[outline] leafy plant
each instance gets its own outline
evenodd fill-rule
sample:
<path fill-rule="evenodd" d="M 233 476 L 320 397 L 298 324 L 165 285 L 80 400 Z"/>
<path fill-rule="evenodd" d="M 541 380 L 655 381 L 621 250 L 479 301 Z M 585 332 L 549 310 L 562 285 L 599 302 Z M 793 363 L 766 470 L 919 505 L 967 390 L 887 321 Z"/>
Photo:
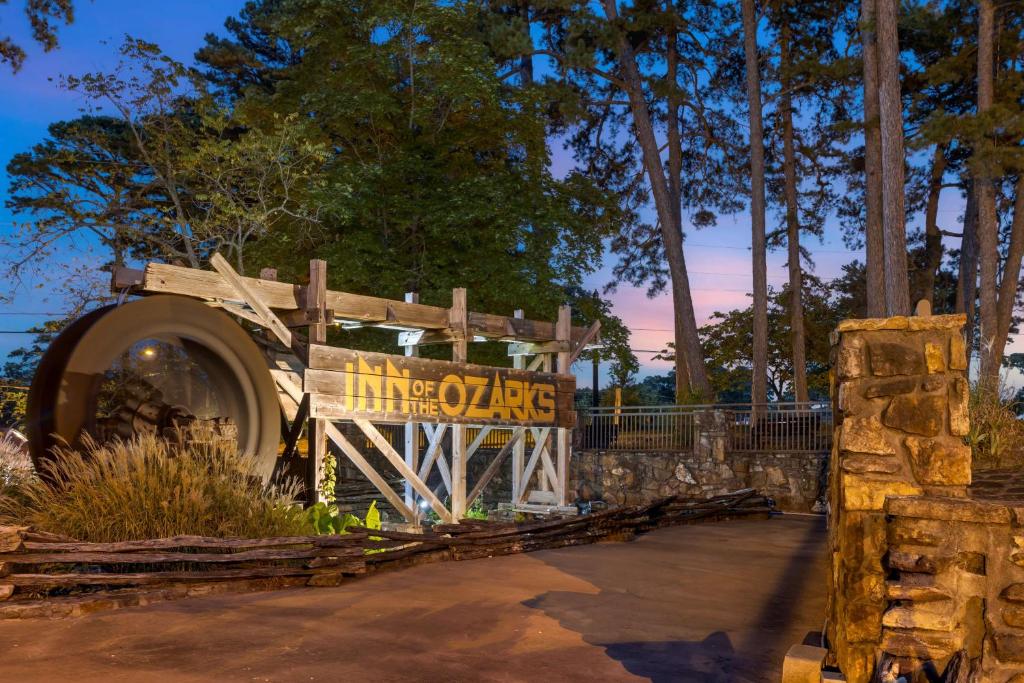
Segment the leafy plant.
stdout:
<path fill-rule="evenodd" d="M 348 533 L 346 528 L 354 526 L 359 526 L 371 529 L 381 529 L 381 517 L 376 505 L 376 501 L 372 501 L 364 520 L 349 512 L 341 513 L 336 505 L 320 502 L 306 509 L 306 519 L 313 532 L 319 535 Z"/>
<path fill-rule="evenodd" d="M 488 513 L 484 506 L 482 499 L 478 497 L 474 502 L 467 510 L 464 517 L 469 519 L 486 520 L 488 519 Z"/>

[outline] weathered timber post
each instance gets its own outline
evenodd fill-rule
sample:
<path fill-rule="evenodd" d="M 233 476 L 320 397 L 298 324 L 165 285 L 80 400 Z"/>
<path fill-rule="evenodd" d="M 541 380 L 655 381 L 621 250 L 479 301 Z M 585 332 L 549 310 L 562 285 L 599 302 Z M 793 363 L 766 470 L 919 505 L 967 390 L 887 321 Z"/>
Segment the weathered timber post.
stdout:
<path fill-rule="evenodd" d="M 409 421 L 404 426 L 404 451 L 405 461 L 411 470 L 418 471 L 419 467 L 418 458 L 418 423 Z M 404 503 L 418 515 L 419 508 L 415 503 L 415 493 L 411 482 L 407 480 L 404 486 Z M 418 356 L 419 352 L 417 344 L 404 346 L 404 354 L 408 357 Z M 406 303 L 419 304 L 419 294 L 415 292 L 406 292 L 404 299 Z"/>
<path fill-rule="evenodd" d="M 557 472 L 556 492 L 558 505 L 565 506 L 569 504 L 569 487 L 568 467 L 572 446 L 571 442 L 572 434 L 571 430 L 564 428 L 558 428 L 556 435 L 557 459 L 556 474 Z M 557 371 L 562 374 L 571 374 L 571 352 L 570 348 L 571 332 L 571 307 L 562 305 L 559 309 L 555 333 L 557 341 L 561 344 L 557 356 Z"/>
<path fill-rule="evenodd" d="M 461 423 L 452 426 L 451 499 L 451 512 L 453 520 L 459 521 L 465 514 L 466 486 L 466 464 L 467 424 Z M 466 363 L 468 359 L 468 323 L 467 290 L 463 288 L 455 288 L 452 292 L 452 306 L 449 312 L 449 325 L 455 336 L 453 343 L 453 362 Z"/>
<path fill-rule="evenodd" d="M 517 440 L 513 448 L 512 456 L 513 460 L 512 469 L 512 504 L 516 505 L 520 503 L 518 492 L 524 489 L 522 479 L 525 467 L 525 456 L 526 438 L 525 436 Z M 522 370 L 526 368 L 526 356 L 521 354 L 513 355 L 513 366 L 515 369 Z M 513 318 L 517 320 L 521 320 L 525 318 L 523 309 L 516 309 L 513 314 Z"/>
<path fill-rule="evenodd" d="M 327 288 L 326 261 L 314 258 L 309 264 L 309 282 L 306 292 L 306 309 L 314 321 L 308 328 L 308 339 L 310 344 L 324 344 L 327 340 L 327 320 L 326 297 Z M 315 505 L 321 498 L 319 486 L 324 474 L 324 464 L 326 449 L 326 421 L 322 418 L 309 418 L 307 432 L 307 449 L 308 455 L 305 474 L 305 483 L 309 505 Z"/>
<path fill-rule="evenodd" d="M 829 476 L 829 546 L 831 565 L 827 631 L 831 660 L 838 664 L 850 683 L 870 681 L 883 640 L 883 626 L 903 628 L 901 611 L 888 610 L 887 575 L 884 560 L 887 550 L 886 498 L 898 496 L 937 496 L 963 498 L 971 478 L 971 451 L 962 440 L 968 429 L 967 361 L 962 331 L 964 315 L 843 320 L 832 335 L 832 403 L 836 422 Z"/>

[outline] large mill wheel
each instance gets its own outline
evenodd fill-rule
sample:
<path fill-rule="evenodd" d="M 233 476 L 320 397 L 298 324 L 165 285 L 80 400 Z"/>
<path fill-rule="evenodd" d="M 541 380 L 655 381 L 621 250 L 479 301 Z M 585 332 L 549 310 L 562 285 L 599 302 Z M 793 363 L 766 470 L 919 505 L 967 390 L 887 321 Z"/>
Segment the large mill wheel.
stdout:
<path fill-rule="evenodd" d="M 137 300 L 121 306 L 100 309 L 78 319 L 53 341 L 42 359 L 28 397 L 27 414 L 32 457 L 39 472 L 53 456 L 52 448 L 62 442 L 79 446 L 87 435 L 100 442 L 141 432 L 162 434 L 199 422 L 236 439 L 240 452 L 257 457 L 261 476 L 267 480 L 272 473 L 280 438 L 280 413 L 275 386 L 260 351 L 242 328 L 225 314 L 187 297 L 160 295 Z"/>

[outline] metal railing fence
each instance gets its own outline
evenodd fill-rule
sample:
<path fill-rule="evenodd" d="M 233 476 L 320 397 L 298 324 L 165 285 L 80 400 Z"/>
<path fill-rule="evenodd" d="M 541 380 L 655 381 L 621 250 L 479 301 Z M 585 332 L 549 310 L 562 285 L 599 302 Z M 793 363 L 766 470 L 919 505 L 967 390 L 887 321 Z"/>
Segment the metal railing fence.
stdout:
<path fill-rule="evenodd" d="M 713 441 L 722 440 L 726 450 L 732 452 L 783 452 L 788 453 L 829 451 L 831 447 L 832 431 L 832 415 L 830 405 L 824 402 L 797 403 L 789 402 L 757 405 L 748 404 L 678 405 L 601 407 L 578 407 L 577 443 L 581 448 L 626 451 L 692 450 L 702 443 L 710 447 Z"/>

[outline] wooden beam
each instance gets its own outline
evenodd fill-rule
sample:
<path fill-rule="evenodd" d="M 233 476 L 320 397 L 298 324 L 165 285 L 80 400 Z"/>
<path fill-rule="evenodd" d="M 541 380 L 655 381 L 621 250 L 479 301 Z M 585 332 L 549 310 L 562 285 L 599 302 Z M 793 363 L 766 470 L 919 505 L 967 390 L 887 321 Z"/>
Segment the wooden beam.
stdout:
<path fill-rule="evenodd" d="M 549 473 L 557 496 L 558 504 L 564 506 L 568 504 L 569 496 L 569 462 L 571 455 L 571 432 L 567 429 L 561 428 L 556 430 L 555 437 L 557 467 L 553 476 Z M 556 336 L 558 340 L 568 345 L 571 338 L 571 308 L 567 306 L 560 306 L 556 326 Z M 559 372 L 570 373 L 574 357 L 569 350 L 557 353 L 557 367 Z M 596 321 L 587 331 L 596 335 L 600 328 L 600 321 Z M 545 459 L 545 466 L 550 465 L 550 459 Z M 585 343 L 581 341 L 579 347 L 580 351 Z"/>
<path fill-rule="evenodd" d="M 280 461 L 289 461 L 294 455 L 295 449 L 303 428 L 305 422 L 309 412 L 309 394 L 303 394 L 293 421 L 285 438 L 285 445 Z"/>
<path fill-rule="evenodd" d="M 513 432 L 509 439 L 481 475 L 471 492 L 467 497 L 467 506 L 471 507 L 477 498 L 482 494 L 486 487 L 493 478 L 500 470 L 507 457 L 511 453 L 522 443 L 526 430 L 525 428 L 516 428 Z M 515 489 L 513 489 L 513 498 L 515 493 Z"/>
<path fill-rule="evenodd" d="M 411 421 L 404 424 L 404 455 L 407 466 L 415 472 L 418 468 L 418 428 L 415 422 Z M 406 481 L 404 485 L 404 495 L 406 504 L 418 512 L 415 503 L 415 495 L 414 490 L 410 482 Z M 419 353 L 418 347 L 414 344 L 402 344 L 401 339 L 403 332 L 399 336 L 399 342 L 404 348 L 405 357 L 417 357 Z M 405 297 L 405 303 L 419 303 L 419 292 L 406 292 Z M 420 335 L 426 331 L 419 331 Z"/>
<path fill-rule="evenodd" d="M 433 426 L 423 423 L 423 427 L 428 436 L 428 446 L 426 451 L 418 473 L 419 478 L 425 481 L 428 479 L 430 471 L 439 455 L 444 434 L 448 425 L 444 424 L 437 425 L 437 428 L 433 430 L 427 428 Z"/>
<path fill-rule="evenodd" d="M 266 285 L 279 284 L 261 280 L 242 279 L 219 253 L 215 253 L 210 260 L 211 264 L 232 289 L 236 297 L 242 299 L 263 321 L 265 326 L 269 328 L 283 345 L 291 349 L 301 359 L 306 358 L 306 350 L 296 340 L 290 329 L 274 314 L 253 287 L 252 283 L 261 283 Z"/>
<path fill-rule="evenodd" d="M 525 438 L 516 439 L 513 451 L 511 504 L 516 505 L 520 501 L 517 495 L 521 484 L 521 479 L 525 465 Z M 522 370 L 526 368 L 526 356 L 516 355 L 513 359 L 514 368 Z M 525 312 L 521 309 L 516 309 L 513 315 L 514 319 L 522 319 Z"/>
<path fill-rule="evenodd" d="M 556 353 L 569 350 L 569 343 L 566 341 L 552 341 L 548 342 L 513 342 L 508 345 L 508 356 L 525 355 L 535 355 L 543 353 Z"/>
<path fill-rule="evenodd" d="M 448 330 L 416 330 L 410 331 L 400 332 L 398 336 L 398 346 L 411 347 L 435 344 L 449 344 L 455 341 L 455 335 Z"/>
<path fill-rule="evenodd" d="M 580 339 L 574 342 L 574 347 L 570 355 L 568 365 L 570 366 L 578 360 L 579 356 L 586 350 L 587 346 L 597 339 L 599 335 L 601 327 L 600 320 L 595 320 Z"/>
<path fill-rule="evenodd" d="M 321 323 L 330 324 L 334 323 L 334 310 L 317 308 L 315 309 L 299 309 L 291 311 L 283 311 L 278 314 L 283 323 L 291 328 L 307 327 Z"/>
<path fill-rule="evenodd" d="M 468 447 L 466 456 L 467 462 L 470 459 L 493 429 L 495 427 L 487 425 L 489 426 L 483 426 Z"/>
<path fill-rule="evenodd" d="M 454 520 L 459 521 L 466 513 L 467 439 L 468 425 L 458 424 L 452 427 L 451 454 L 451 485 L 450 489 L 451 513 Z M 449 311 L 449 327 L 457 337 L 452 347 L 452 361 L 463 365 L 468 362 L 468 341 L 469 329 L 467 299 L 467 292 L 465 288 L 455 288 L 452 292 L 452 305 Z"/>
<path fill-rule="evenodd" d="M 316 320 L 308 326 L 309 343 L 323 344 L 327 342 L 326 302 L 327 281 L 326 260 L 314 259 L 309 261 L 309 284 L 306 290 L 306 311 L 312 311 Z M 324 470 L 326 450 L 326 422 L 323 418 L 310 417 L 307 431 L 308 459 L 306 466 L 306 474 L 307 500 L 314 504 L 320 500 L 320 483 L 324 478 Z"/>
<path fill-rule="evenodd" d="M 404 460 L 373 424 L 363 419 L 356 418 L 353 421 L 406 480 L 410 481 L 419 495 L 427 501 L 439 516 L 447 523 L 452 522 L 452 515 L 421 479 L 411 469 L 407 467 Z"/>
<path fill-rule="evenodd" d="M 415 514 L 412 510 L 392 488 L 387 482 L 344 435 L 332 423 L 328 422 L 325 430 L 327 435 L 349 459 L 405 519 L 410 522 L 415 521 Z M 289 378 L 288 373 L 282 370 L 270 371 L 278 385 L 289 399 L 296 404 L 302 400 L 303 392 L 295 382 Z"/>
<path fill-rule="evenodd" d="M 232 300 L 238 297 L 235 287 L 221 273 L 157 263 L 148 263 L 143 271 L 124 268 L 114 269 L 112 287 L 114 291 L 130 289 L 147 293 L 172 293 L 210 300 Z M 448 328 L 448 308 L 329 290 L 326 297 L 327 308 L 334 311 L 335 321 L 346 320 L 414 329 L 443 330 Z M 526 341 L 550 341 L 556 339 L 552 322 L 515 319 L 500 315 L 467 312 L 467 336 Z M 270 309 L 293 310 L 306 308 L 304 288 L 293 284 L 253 278 L 240 278 Z M 586 329 L 573 327 L 573 340 L 581 339 Z"/>
<path fill-rule="evenodd" d="M 543 428 L 541 438 L 535 437 L 535 445 L 529 460 L 523 472 L 520 482 L 520 487 L 515 496 L 514 504 L 521 502 L 534 472 L 542 450 L 545 446 L 546 439 L 550 429 L 548 428 Z"/>

